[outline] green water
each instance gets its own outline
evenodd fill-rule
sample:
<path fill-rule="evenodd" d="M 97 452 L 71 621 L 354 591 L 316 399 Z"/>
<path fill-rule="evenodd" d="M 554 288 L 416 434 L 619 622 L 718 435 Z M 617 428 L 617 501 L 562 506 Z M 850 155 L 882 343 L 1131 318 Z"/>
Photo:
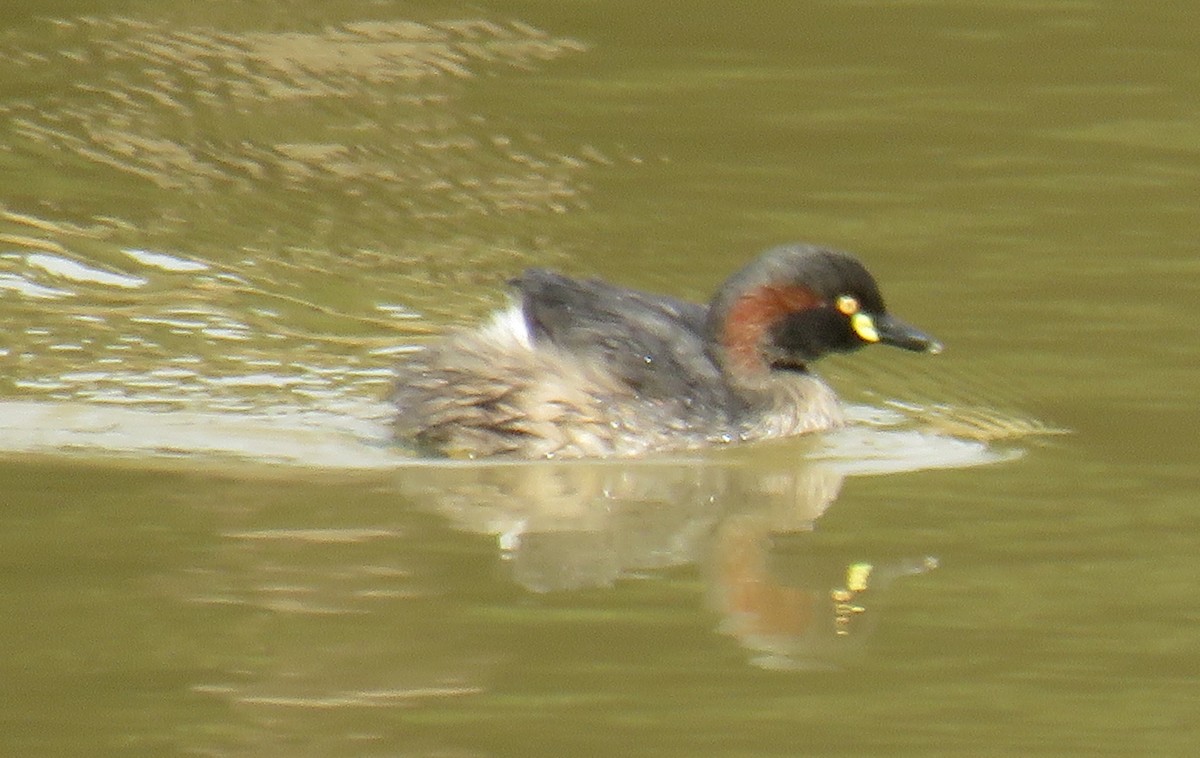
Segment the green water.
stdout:
<path fill-rule="evenodd" d="M 1188 317 L 1200 288 L 1196 198 L 1200 196 L 1200 9 L 1190 3 L 547 3 L 208 2 L 170 8 L 161 3 L 57 0 L 0 21 L 0 682 L 0 753 L 16 755 L 1191 755 L 1200 736 L 1196 453 L 1198 337 Z M 879 278 L 892 309 L 948 345 L 936 358 L 874 349 L 827 366 L 856 423 L 835 435 L 685 458 L 602 464 L 428 465 L 387 444 L 389 368 L 402 351 L 448 326 L 473 322 L 502 301 L 503 280 L 532 263 L 699 299 L 760 249 L 796 239 L 857 251 Z"/>

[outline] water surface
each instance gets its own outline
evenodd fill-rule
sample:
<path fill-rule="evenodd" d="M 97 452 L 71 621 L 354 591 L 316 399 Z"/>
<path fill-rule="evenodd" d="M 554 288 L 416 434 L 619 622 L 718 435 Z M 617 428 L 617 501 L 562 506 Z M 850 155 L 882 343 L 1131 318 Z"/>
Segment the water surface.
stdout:
<path fill-rule="evenodd" d="M 1197 296 L 1200 14 L 1190 3 L 690 3 L 335 3 L 195 4 L 62 0 L 8 16 L 0 31 L 0 432 L 0 672 L 7 689 L 0 743 L 9 754 L 366 755 L 1190 754 L 1197 739 L 1197 530 L 1195 453 L 1197 337 L 1185 318 Z M 856 424 L 821 438 L 638 462 L 483 466 L 421 462 L 389 443 L 385 396 L 396 356 L 446 328 L 472 322 L 503 301 L 503 281 L 527 265 L 546 265 L 699 300 L 762 247 L 802 239 L 854 250 L 871 263 L 894 310 L 948 344 L 936 359 L 877 349 L 826 365 Z"/>

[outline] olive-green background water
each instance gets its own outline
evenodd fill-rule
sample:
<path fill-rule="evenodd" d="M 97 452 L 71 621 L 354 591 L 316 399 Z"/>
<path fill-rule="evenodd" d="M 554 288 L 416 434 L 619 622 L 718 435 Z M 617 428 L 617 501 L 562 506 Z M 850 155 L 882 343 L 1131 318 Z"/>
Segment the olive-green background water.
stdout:
<path fill-rule="evenodd" d="M 5 11 L 0 48 L 0 754 L 23 755 L 1191 755 L 1200 739 L 1200 570 L 1196 455 L 1198 342 L 1191 314 L 1200 291 L 1200 7 L 1188 2 L 756 2 L 188 3 L 58 0 Z M 838 434 L 687 459 L 593 465 L 427 465 L 388 445 L 386 391 L 396 356 L 446 326 L 472 322 L 501 302 L 504 278 L 533 263 L 700 299 L 761 248 L 799 238 L 857 251 L 871 264 L 893 309 L 948 344 L 936 359 L 877 348 L 827 367 L 857 422 Z"/>

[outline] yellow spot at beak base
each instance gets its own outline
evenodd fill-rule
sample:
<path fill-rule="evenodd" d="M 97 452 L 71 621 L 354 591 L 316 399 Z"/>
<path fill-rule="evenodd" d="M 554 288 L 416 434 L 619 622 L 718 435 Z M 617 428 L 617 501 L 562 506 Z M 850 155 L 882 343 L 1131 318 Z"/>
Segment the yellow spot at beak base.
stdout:
<path fill-rule="evenodd" d="M 880 336 L 873 320 L 867 313 L 859 312 L 853 315 L 850 320 L 851 327 L 858 336 L 866 342 L 880 342 Z"/>

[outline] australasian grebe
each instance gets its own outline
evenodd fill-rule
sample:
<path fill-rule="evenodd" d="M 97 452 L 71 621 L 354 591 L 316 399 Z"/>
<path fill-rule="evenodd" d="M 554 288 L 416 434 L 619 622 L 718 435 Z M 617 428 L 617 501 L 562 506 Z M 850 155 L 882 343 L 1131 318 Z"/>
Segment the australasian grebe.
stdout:
<path fill-rule="evenodd" d="M 940 352 L 937 341 L 889 315 L 873 278 L 859 261 L 845 253 L 800 243 L 773 248 L 726 280 L 707 306 L 591 280 L 576 280 L 544 269 L 531 269 L 512 281 L 515 302 L 481 328 L 457 332 L 404 358 L 392 398 L 398 409 L 395 434 L 426 452 L 455 457 L 573 458 L 599 456 L 623 456 L 801 434 L 840 426 L 844 421 L 834 392 L 807 368 L 826 352 L 849 352 L 878 341 L 912 351 Z"/>

